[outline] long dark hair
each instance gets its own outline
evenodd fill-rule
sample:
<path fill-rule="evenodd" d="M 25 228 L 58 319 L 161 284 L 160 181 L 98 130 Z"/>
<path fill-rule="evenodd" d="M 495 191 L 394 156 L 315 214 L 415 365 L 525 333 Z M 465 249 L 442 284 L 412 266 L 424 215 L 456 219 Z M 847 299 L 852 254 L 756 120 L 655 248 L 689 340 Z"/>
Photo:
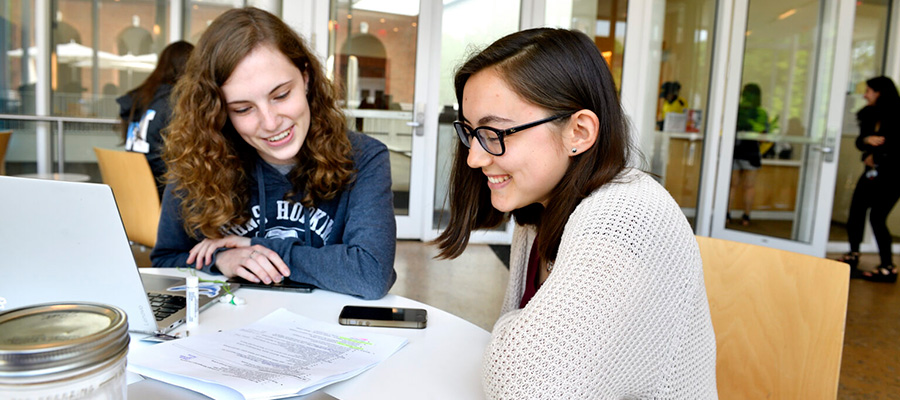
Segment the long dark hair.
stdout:
<path fill-rule="evenodd" d="M 126 139 L 129 122 L 133 121 L 135 115 L 141 115 L 150 105 L 159 87 L 164 84 L 174 85 L 184 72 L 190 54 L 194 47 L 191 43 L 184 41 L 178 41 L 167 45 L 161 53 L 156 67 L 147 79 L 140 85 L 127 93 L 132 99 L 132 104 L 128 118 L 123 124 L 122 139 Z"/>
<path fill-rule="evenodd" d="M 867 86 L 879 94 L 875 104 L 875 108 L 882 112 L 900 112 L 900 96 L 894 82 L 889 78 L 885 76 L 877 76 L 866 81 Z"/>
<path fill-rule="evenodd" d="M 626 166 L 632 150 L 627 122 L 620 105 L 614 81 L 607 65 L 593 41 L 581 32 L 559 29 L 539 28 L 517 32 L 500 39 L 468 60 L 455 74 L 455 87 L 459 110 L 459 119 L 463 118 L 463 93 L 467 80 L 474 74 L 493 67 L 509 87 L 524 100 L 547 110 L 549 115 L 569 113 L 585 109 L 592 111 L 599 117 L 598 137 L 593 146 L 579 155 L 574 156 L 563 178 L 551 192 L 546 209 L 537 203 L 511 212 L 519 225 L 535 225 L 540 231 L 536 245 L 542 261 L 555 260 L 564 228 L 569 216 L 583 199 L 605 184 L 613 180 Z M 496 227 L 505 220 L 506 214 L 493 208 L 485 175 L 467 165 L 467 149 L 460 141 L 450 177 L 450 224 L 435 241 L 440 249 L 439 258 L 456 258 L 466 248 L 472 230 Z"/>

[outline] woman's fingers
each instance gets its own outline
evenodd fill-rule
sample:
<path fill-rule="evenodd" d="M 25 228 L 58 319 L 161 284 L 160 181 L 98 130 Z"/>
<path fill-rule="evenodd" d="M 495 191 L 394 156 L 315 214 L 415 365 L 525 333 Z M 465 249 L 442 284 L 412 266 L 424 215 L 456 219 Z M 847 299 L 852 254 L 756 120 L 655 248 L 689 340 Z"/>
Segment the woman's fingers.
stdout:
<path fill-rule="evenodd" d="M 250 282 L 254 282 L 257 283 L 261 280 L 249 270 L 245 268 L 237 268 L 234 275 L 238 276 Z"/>
<path fill-rule="evenodd" d="M 278 275 L 282 277 L 286 277 L 290 276 L 290 269 L 283 260 L 278 253 L 261 245 L 253 245 L 251 248 L 263 255 Z"/>
<path fill-rule="evenodd" d="M 249 281 L 269 284 L 282 281 L 284 277 L 290 276 L 290 270 L 277 252 L 260 245 L 229 249 L 219 254 L 216 263 L 220 271 L 227 276 L 239 276 Z M 211 245 L 207 248 L 213 252 L 217 249 L 218 245 Z M 195 249 L 199 252 L 208 250 L 198 245 Z"/>
<path fill-rule="evenodd" d="M 197 262 L 196 267 L 199 269 L 206 265 L 210 262 L 203 262 L 206 252 L 206 250 L 209 246 L 209 240 L 205 239 L 196 245 L 190 250 L 188 258 L 186 262 L 190 264 Z"/>

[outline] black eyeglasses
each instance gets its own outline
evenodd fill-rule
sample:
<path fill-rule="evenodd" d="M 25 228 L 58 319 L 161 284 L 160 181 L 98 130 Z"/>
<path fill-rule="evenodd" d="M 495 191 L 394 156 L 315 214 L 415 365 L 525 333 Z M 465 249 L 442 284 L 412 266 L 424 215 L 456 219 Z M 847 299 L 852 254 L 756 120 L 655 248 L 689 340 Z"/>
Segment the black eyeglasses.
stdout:
<path fill-rule="evenodd" d="M 530 128 L 552 121 L 572 115 L 575 112 L 571 112 L 553 116 L 529 123 L 503 130 L 499 130 L 488 126 L 481 126 L 473 129 L 461 121 L 454 121 L 453 125 L 457 133 L 459 138 L 467 148 L 471 148 L 471 138 L 475 136 L 484 150 L 490 154 L 497 156 L 502 156 L 505 152 L 505 148 L 504 137 L 523 130 Z"/>

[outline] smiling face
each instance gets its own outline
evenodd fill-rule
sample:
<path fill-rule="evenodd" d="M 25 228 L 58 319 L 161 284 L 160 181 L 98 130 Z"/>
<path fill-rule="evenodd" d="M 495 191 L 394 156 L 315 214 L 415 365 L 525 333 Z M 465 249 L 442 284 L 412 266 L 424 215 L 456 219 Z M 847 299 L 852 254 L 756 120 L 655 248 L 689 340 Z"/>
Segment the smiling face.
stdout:
<path fill-rule="evenodd" d="M 294 164 L 296 156 L 303 145 L 310 126 L 310 111 L 306 96 L 308 76 L 304 74 L 282 53 L 270 45 L 258 46 L 243 59 L 238 64 L 221 88 L 224 95 L 229 119 L 242 138 L 255 149 L 263 160 L 273 164 Z"/>
<path fill-rule="evenodd" d="M 553 123 L 546 123 L 504 137 L 506 151 L 501 157 L 488 154 L 474 139 L 466 161 L 469 167 L 481 170 L 487 177 L 493 207 L 500 211 L 507 212 L 536 203 L 546 205 L 552 190 L 564 176 L 570 161 L 559 131 L 561 127 Z M 505 129 L 550 117 L 549 111 L 527 102 L 509 88 L 492 67 L 472 75 L 466 82 L 463 93 L 463 116 L 470 127 L 488 126 L 499 129 Z M 567 124 L 561 129 L 570 129 Z"/>

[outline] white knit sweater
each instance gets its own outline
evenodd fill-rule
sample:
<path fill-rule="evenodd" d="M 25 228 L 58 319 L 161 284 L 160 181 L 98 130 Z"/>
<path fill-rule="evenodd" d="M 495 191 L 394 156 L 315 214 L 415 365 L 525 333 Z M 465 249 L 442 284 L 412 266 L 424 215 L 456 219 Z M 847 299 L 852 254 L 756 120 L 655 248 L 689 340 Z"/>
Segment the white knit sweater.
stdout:
<path fill-rule="evenodd" d="M 512 241 L 510 278 L 501 315 L 494 328 L 483 365 L 485 394 L 492 399 L 717 399 L 715 375 L 716 347 L 705 288 L 698 246 L 685 217 L 671 196 L 652 178 L 637 170 L 627 170 L 613 182 L 603 186 L 580 203 L 567 222 L 553 271 L 525 308 L 517 309 L 524 291 L 528 258 L 535 235 L 534 229 L 517 227 Z"/>

